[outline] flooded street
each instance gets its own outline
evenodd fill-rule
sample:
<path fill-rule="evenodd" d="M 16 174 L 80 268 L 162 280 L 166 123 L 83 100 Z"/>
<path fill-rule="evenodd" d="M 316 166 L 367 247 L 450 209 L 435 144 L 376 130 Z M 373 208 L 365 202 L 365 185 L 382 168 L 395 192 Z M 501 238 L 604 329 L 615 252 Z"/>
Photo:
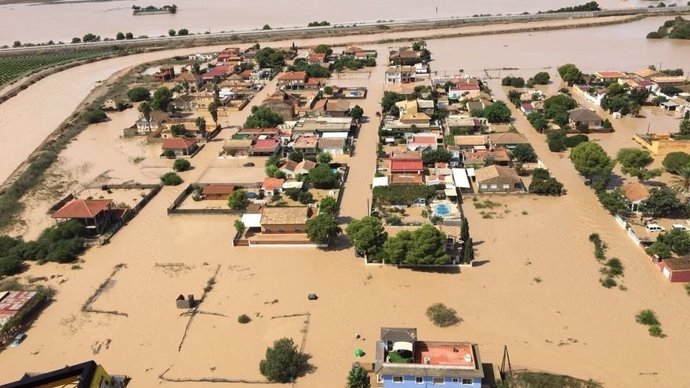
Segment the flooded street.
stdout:
<path fill-rule="evenodd" d="M 306 26 L 309 22 L 326 20 L 332 24 L 384 20 L 402 20 L 459 16 L 471 16 L 477 14 L 515 14 L 542 11 L 581 4 L 586 1 L 574 0 L 529 0 L 518 2 L 507 0 L 476 1 L 438 0 L 423 2 L 409 0 L 399 1 L 377 1 L 357 0 L 335 1 L 302 0 L 294 2 L 275 0 L 258 0 L 250 2 L 235 0 L 176 0 L 124 1 L 85 2 L 62 4 L 10 4 L 0 5 L 0 44 L 10 44 L 17 39 L 23 42 L 45 42 L 49 40 L 70 42 L 73 37 L 80 37 L 89 32 L 100 36 L 114 38 L 117 32 L 131 32 L 136 36 L 146 35 L 151 36 L 167 35 L 167 30 L 186 28 L 192 33 L 258 29 L 267 24 L 274 28 L 281 27 Z M 175 15 L 160 15 L 132 16 L 132 5 L 146 6 L 150 5 L 159 6 L 174 3 L 180 8 Z M 608 9 L 645 6 L 653 2 L 638 0 L 599 0 L 600 7 Z M 31 20 L 31 28 L 27 28 L 27 20 Z"/>

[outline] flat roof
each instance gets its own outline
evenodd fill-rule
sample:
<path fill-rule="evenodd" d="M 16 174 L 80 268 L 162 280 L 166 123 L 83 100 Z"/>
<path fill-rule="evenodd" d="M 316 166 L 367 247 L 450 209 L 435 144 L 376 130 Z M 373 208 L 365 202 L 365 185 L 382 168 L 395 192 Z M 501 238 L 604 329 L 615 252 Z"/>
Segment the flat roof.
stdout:
<path fill-rule="evenodd" d="M 243 216 L 242 214 L 241 222 L 248 228 L 259 228 L 261 227 L 261 223 L 262 215 L 260 214 L 244 214 Z"/>
<path fill-rule="evenodd" d="M 469 189 L 471 188 L 467 172 L 467 170 L 463 168 L 452 168 L 453 177 L 454 181 L 457 188 L 465 189 Z"/>
<path fill-rule="evenodd" d="M 308 207 L 265 207 L 262 212 L 261 225 L 273 225 L 280 224 L 284 225 L 305 224 L 308 218 Z"/>
<path fill-rule="evenodd" d="M 414 345 L 415 349 L 414 356 L 414 362 L 418 364 L 452 366 L 467 369 L 474 369 L 477 367 L 471 343 L 465 342 L 433 342 L 417 341 Z"/>

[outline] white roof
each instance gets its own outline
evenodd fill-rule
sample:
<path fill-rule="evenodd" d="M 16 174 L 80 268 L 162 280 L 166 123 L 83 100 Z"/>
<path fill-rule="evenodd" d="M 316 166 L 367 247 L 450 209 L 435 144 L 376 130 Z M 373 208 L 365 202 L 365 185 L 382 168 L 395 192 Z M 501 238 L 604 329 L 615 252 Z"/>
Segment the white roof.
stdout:
<path fill-rule="evenodd" d="M 466 171 L 467 171 L 467 175 L 470 177 L 474 177 L 475 175 L 475 168 L 467 168 Z"/>
<path fill-rule="evenodd" d="M 393 345 L 393 351 L 401 350 L 405 350 L 411 352 L 413 351 L 413 344 L 409 342 L 405 342 L 399 341 L 401 342 L 394 342 Z"/>
<path fill-rule="evenodd" d="M 321 136 L 321 138 L 348 138 L 348 132 L 324 132 Z"/>
<path fill-rule="evenodd" d="M 283 189 L 287 189 L 291 188 L 302 189 L 304 185 L 304 182 L 296 181 L 287 181 L 289 182 L 285 182 L 282 186 Z"/>
<path fill-rule="evenodd" d="M 388 177 L 386 176 L 382 177 L 374 177 L 373 180 L 372 187 L 377 187 L 388 186 Z"/>
<path fill-rule="evenodd" d="M 248 228 L 259 227 L 261 227 L 261 219 L 262 215 L 260 214 L 244 214 L 241 219 L 242 223 Z"/>
<path fill-rule="evenodd" d="M 445 191 L 445 195 L 448 197 L 457 197 L 457 193 L 455 188 L 449 189 L 451 188 L 446 188 Z"/>
<path fill-rule="evenodd" d="M 467 170 L 463 168 L 454 168 L 452 169 L 453 173 L 453 177 L 457 188 L 466 189 L 467 189 L 471 188 L 467 173 Z"/>

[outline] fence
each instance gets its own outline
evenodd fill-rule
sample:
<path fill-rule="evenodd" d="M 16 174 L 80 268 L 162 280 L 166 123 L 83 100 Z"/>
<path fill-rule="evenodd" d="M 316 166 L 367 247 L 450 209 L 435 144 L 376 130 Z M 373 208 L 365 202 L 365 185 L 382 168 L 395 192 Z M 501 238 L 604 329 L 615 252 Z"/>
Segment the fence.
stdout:
<path fill-rule="evenodd" d="M 156 184 L 113 184 L 111 185 L 105 185 L 101 186 L 102 190 L 107 191 L 113 189 L 118 190 L 146 189 L 151 191 L 143 197 L 136 206 L 123 213 L 122 218 L 107 231 L 103 235 L 99 240 L 100 245 L 107 244 L 118 231 L 138 214 L 161 190 L 163 186 Z"/>
<path fill-rule="evenodd" d="M 169 215 L 173 214 L 202 215 L 240 215 L 244 212 L 240 210 L 236 210 L 228 208 L 217 208 L 195 209 L 180 209 L 179 206 L 199 187 L 205 186 L 205 184 L 189 184 L 178 196 L 167 209 L 167 214 Z M 238 184 L 235 186 L 242 186 L 242 184 Z"/>

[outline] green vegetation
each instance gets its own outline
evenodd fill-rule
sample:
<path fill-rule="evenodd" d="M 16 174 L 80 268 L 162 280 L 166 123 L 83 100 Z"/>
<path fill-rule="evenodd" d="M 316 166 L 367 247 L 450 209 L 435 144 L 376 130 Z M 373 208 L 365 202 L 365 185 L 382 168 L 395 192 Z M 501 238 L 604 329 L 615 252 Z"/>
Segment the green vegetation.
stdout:
<path fill-rule="evenodd" d="M 573 84 L 581 82 L 583 79 L 583 75 L 581 71 L 573 64 L 566 64 L 559 67 L 558 70 L 559 74 L 563 80 L 563 81 L 567 82 L 569 86 L 572 86 Z"/>
<path fill-rule="evenodd" d="M 135 87 L 130 89 L 127 93 L 127 97 L 133 102 L 137 102 L 148 101 L 151 97 L 150 91 L 144 87 Z"/>
<path fill-rule="evenodd" d="M 611 215 L 619 214 L 628 210 L 629 208 L 629 203 L 627 199 L 624 195 L 622 189 L 619 187 L 611 191 L 600 190 L 597 194 L 598 198 L 603 207 L 608 210 Z"/>
<path fill-rule="evenodd" d="M 448 327 L 453 326 L 460 322 L 456 311 L 442 303 L 435 303 L 427 308 L 426 313 L 427 318 L 435 325 L 439 327 Z"/>
<path fill-rule="evenodd" d="M 374 258 L 380 253 L 388 237 L 388 235 L 383 226 L 380 219 L 372 216 L 368 216 L 358 220 L 354 220 L 349 223 L 346 229 L 346 234 L 353 242 L 356 252 L 358 252 Z"/>
<path fill-rule="evenodd" d="M 663 338 L 665 335 L 661 328 L 661 324 L 653 311 L 649 309 L 645 309 L 640 311 L 635 317 L 636 322 L 644 325 L 648 326 L 648 331 L 651 336 Z"/>
<path fill-rule="evenodd" d="M 360 120 L 363 116 L 364 112 L 363 108 L 358 105 L 355 105 L 354 107 L 350 109 L 350 113 L 349 113 L 352 118 L 356 120 Z"/>
<path fill-rule="evenodd" d="M 659 39 L 667 37 L 671 39 L 690 39 L 690 21 L 679 16 L 674 19 L 666 21 L 658 30 L 654 32 L 650 32 L 647 36 L 648 39 Z"/>
<path fill-rule="evenodd" d="M 617 258 L 606 259 L 606 252 L 607 246 L 601 239 L 597 233 L 594 233 L 589 236 L 589 241 L 593 243 L 595 249 L 594 252 L 595 257 L 602 266 L 600 273 L 604 276 L 599 280 L 603 287 L 610 288 L 617 286 L 616 278 L 624 276 L 624 268 L 622 262 Z"/>
<path fill-rule="evenodd" d="M 663 167 L 668 171 L 675 174 L 679 174 L 679 173 L 683 167 L 690 166 L 690 154 L 683 152 L 672 152 L 667 154 L 662 163 Z"/>
<path fill-rule="evenodd" d="M 322 213 L 306 221 L 306 233 L 310 240 L 318 244 L 328 244 L 331 240 L 342 232 L 341 228 L 340 228 L 334 215 L 329 213 Z"/>
<path fill-rule="evenodd" d="M 173 164 L 173 170 L 178 171 L 176 172 L 181 172 L 189 170 L 191 168 L 191 164 L 188 160 L 184 159 L 176 159 Z"/>
<path fill-rule="evenodd" d="M 498 385 L 501 388 L 588 388 L 603 388 L 603 385 L 593 380 L 581 380 L 569 376 L 552 374 L 541 372 L 520 371 L 515 373 L 505 381 Z"/>
<path fill-rule="evenodd" d="M 175 173 L 173 172 L 169 172 L 165 174 L 160 178 L 160 179 L 163 185 L 170 186 L 175 186 L 179 185 L 184 182 L 183 181 L 181 177 Z"/>
<path fill-rule="evenodd" d="M 268 68 L 277 69 L 282 68 L 285 64 L 285 55 L 284 51 L 274 49 L 270 47 L 267 47 L 259 49 L 255 56 L 255 60 L 260 68 Z"/>
<path fill-rule="evenodd" d="M 545 72 L 537 72 L 531 79 L 533 84 L 540 85 L 545 85 L 549 84 L 550 80 L 550 76 L 549 73 Z"/>
<path fill-rule="evenodd" d="M 390 113 L 396 115 L 398 114 L 398 110 L 395 104 L 396 102 L 403 101 L 406 99 L 405 95 L 394 92 L 389 91 L 385 91 L 381 101 L 382 111 L 385 113 Z"/>
<path fill-rule="evenodd" d="M 247 208 L 249 204 L 249 201 L 245 190 L 236 190 L 231 193 L 228 198 L 228 207 L 234 210 L 243 210 Z"/>
<path fill-rule="evenodd" d="M 44 305 L 50 302 L 56 292 L 51 288 L 43 286 L 28 286 L 20 284 L 13 279 L 0 282 L 0 292 L 5 291 L 32 291 L 36 292 L 36 296 L 19 310 L 16 314 L 7 320 L 0 328 L 0 339 L 4 342 L 10 339 L 10 336 L 16 333 L 19 328 L 26 324 L 34 317 L 36 312 Z"/>
<path fill-rule="evenodd" d="M 309 180 L 315 188 L 320 189 L 331 189 L 335 187 L 337 182 L 336 176 L 331 169 L 328 164 L 319 164 L 308 173 Z"/>
<path fill-rule="evenodd" d="M 382 248 L 381 257 L 386 263 L 417 266 L 420 265 L 442 265 L 450 263 L 450 258 L 445 251 L 445 243 L 446 235 L 431 225 L 425 225 L 413 231 L 401 231 L 397 235 L 388 238 Z"/>
<path fill-rule="evenodd" d="M 242 324 L 246 324 L 250 322 L 251 322 L 251 318 L 248 315 L 244 314 L 240 314 L 242 315 L 238 316 L 238 323 Z"/>
<path fill-rule="evenodd" d="M 538 112 L 531 112 L 526 116 L 531 125 L 540 133 L 541 133 L 548 128 L 548 119 L 542 114 Z"/>
<path fill-rule="evenodd" d="M 548 170 L 538 168 L 533 171 L 533 177 L 529 187 L 529 192 L 539 195 L 553 195 L 558 196 L 563 193 L 563 185 L 556 179 L 550 176 Z"/>
<path fill-rule="evenodd" d="M 556 13 L 579 12 L 600 11 L 601 9 L 596 1 L 593 1 L 577 6 L 571 6 L 547 11 L 544 13 Z"/>
<path fill-rule="evenodd" d="M 319 209 L 320 213 L 329 213 L 334 215 L 337 213 L 338 209 L 338 204 L 335 198 L 328 196 L 330 197 L 324 197 L 319 203 Z"/>
<path fill-rule="evenodd" d="M 91 50 L 66 50 L 52 51 L 43 53 L 21 54 L 5 56 L 0 57 L 0 88 L 21 78 L 39 71 L 50 68 L 74 62 L 87 60 L 91 61 L 115 54 L 122 51 L 116 47 L 110 47 Z"/>
<path fill-rule="evenodd" d="M 133 15 L 137 15 L 151 13 L 157 13 L 166 12 L 172 14 L 176 14 L 178 7 L 174 4 L 172 5 L 164 5 L 160 7 L 150 6 L 143 7 L 135 5 L 132 5 Z"/>
<path fill-rule="evenodd" d="M 293 382 L 296 378 L 304 373 L 308 366 L 309 355 L 299 352 L 292 339 L 288 338 L 282 338 L 273 342 L 273 347 L 267 348 L 265 358 L 260 363 L 259 368 L 262 375 L 272 382 L 283 383 Z"/>
<path fill-rule="evenodd" d="M 274 112 L 268 107 L 264 107 L 254 106 L 251 110 L 251 115 L 247 117 L 244 126 L 246 128 L 272 128 L 283 123 L 283 118 L 278 114 Z"/>
<path fill-rule="evenodd" d="M 371 388 L 370 378 L 366 370 L 359 365 L 354 365 L 348 374 L 346 388 Z"/>
<path fill-rule="evenodd" d="M 331 64 L 331 69 L 336 72 L 341 72 L 346 68 L 350 70 L 356 70 L 361 69 L 365 67 L 372 67 L 376 66 L 376 58 L 359 59 L 349 56 L 344 55 L 341 56 Z"/>
<path fill-rule="evenodd" d="M 511 152 L 514 159 L 520 162 L 525 163 L 529 162 L 529 163 L 537 161 L 537 156 L 533 148 L 530 144 L 518 144 Z"/>
<path fill-rule="evenodd" d="M 88 124 L 92 124 L 101 122 L 107 119 L 108 117 L 100 108 L 97 108 L 93 109 L 89 109 L 85 114 L 85 120 Z"/>
<path fill-rule="evenodd" d="M 661 169 L 648 170 L 647 168 L 654 160 L 649 151 L 636 148 L 621 148 L 618 153 L 616 159 L 621 165 L 621 171 L 625 174 L 636 177 L 640 180 L 647 180 L 657 176 L 661 175 L 662 171 Z"/>
<path fill-rule="evenodd" d="M 576 170 L 582 175 L 590 178 L 593 183 L 594 187 L 598 190 L 605 188 L 616 161 L 610 158 L 599 144 L 591 142 L 586 142 L 577 145 L 571 152 L 570 157 Z"/>
<path fill-rule="evenodd" d="M 487 118 L 490 123 L 506 123 L 510 122 L 511 118 L 511 114 L 510 110 L 506 104 L 502 101 L 496 101 L 495 103 L 487 106 L 483 109 L 477 110 L 471 113 L 475 116 Z"/>
<path fill-rule="evenodd" d="M 678 198 L 676 194 L 671 188 L 666 186 L 662 187 L 656 187 L 651 189 L 649 197 L 641 202 L 641 209 L 644 214 L 650 215 L 656 217 L 666 217 L 677 216 L 684 217 L 687 213 L 687 209 L 684 203 Z"/>
<path fill-rule="evenodd" d="M 240 219 L 236 219 L 234 222 L 234 226 L 237 232 L 237 235 L 241 237 L 244 233 L 246 230 L 246 226 Z"/>
<path fill-rule="evenodd" d="M 331 73 L 328 69 L 318 64 L 310 64 L 303 60 L 298 60 L 292 65 L 288 66 L 287 71 L 303 71 L 307 73 L 308 77 L 315 78 L 330 78 Z"/>
<path fill-rule="evenodd" d="M 318 21 L 315 21 L 308 23 L 307 27 L 317 27 L 326 26 L 330 26 L 330 23 L 327 21 L 322 21 L 320 22 Z"/>
<path fill-rule="evenodd" d="M 648 254 L 657 256 L 660 259 L 667 259 L 672 257 L 674 253 L 679 256 L 684 256 L 690 253 L 690 233 L 684 230 L 678 229 L 672 229 L 671 231 L 659 235 L 656 241 L 645 250 Z"/>
<path fill-rule="evenodd" d="M 381 205 L 405 205 L 410 206 L 412 202 L 418 199 L 429 199 L 435 194 L 435 188 L 431 187 L 416 185 L 397 185 L 393 187 L 386 186 L 376 187 L 373 190 L 373 197 L 374 203 Z"/>
<path fill-rule="evenodd" d="M 521 77 L 517 77 L 507 76 L 502 79 L 501 85 L 504 86 L 510 86 L 518 88 L 521 88 L 525 86 L 525 80 Z"/>

